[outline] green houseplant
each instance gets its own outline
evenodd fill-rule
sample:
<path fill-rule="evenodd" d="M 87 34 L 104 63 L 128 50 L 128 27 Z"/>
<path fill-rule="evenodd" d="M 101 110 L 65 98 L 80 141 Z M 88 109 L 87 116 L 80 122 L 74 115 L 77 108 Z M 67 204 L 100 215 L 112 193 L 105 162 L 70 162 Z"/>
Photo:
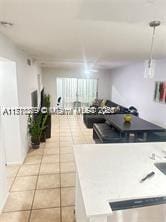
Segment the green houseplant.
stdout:
<path fill-rule="evenodd" d="M 47 124 L 48 114 L 42 114 L 42 130 L 40 138 L 40 142 L 46 142 L 46 132 L 48 125 Z"/>
<path fill-rule="evenodd" d="M 51 102 L 50 101 L 50 95 L 49 94 L 45 94 L 44 97 L 44 107 L 48 108 L 47 109 L 47 114 L 46 127 L 47 125 L 46 130 L 46 138 L 50 138 L 51 136 L 51 119 L 50 106 Z"/>
<path fill-rule="evenodd" d="M 48 110 L 49 113 L 50 103 L 50 95 L 49 94 L 45 94 L 44 97 L 44 108 L 45 106 Z"/>
<path fill-rule="evenodd" d="M 46 126 L 47 115 L 44 116 L 44 119 L 42 113 L 38 113 L 38 114 L 33 116 L 29 116 L 28 123 L 29 132 L 31 136 L 31 142 L 32 148 L 39 148 L 40 144 L 40 141 L 41 135 Z"/>

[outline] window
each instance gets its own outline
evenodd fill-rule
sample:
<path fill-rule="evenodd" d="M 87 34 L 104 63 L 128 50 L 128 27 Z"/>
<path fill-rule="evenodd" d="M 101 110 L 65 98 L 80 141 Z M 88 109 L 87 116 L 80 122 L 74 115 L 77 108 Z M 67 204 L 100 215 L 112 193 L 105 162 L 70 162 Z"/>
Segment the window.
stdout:
<path fill-rule="evenodd" d="M 85 79 L 67 78 L 57 78 L 57 98 L 60 97 L 62 97 L 62 103 L 64 107 L 73 107 L 73 103 L 76 102 L 80 102 L 81 104 L 81 106 L 89 106 L 96 97 L 97 97 L 98 93 L 98 80 L 96 79 Z"/>

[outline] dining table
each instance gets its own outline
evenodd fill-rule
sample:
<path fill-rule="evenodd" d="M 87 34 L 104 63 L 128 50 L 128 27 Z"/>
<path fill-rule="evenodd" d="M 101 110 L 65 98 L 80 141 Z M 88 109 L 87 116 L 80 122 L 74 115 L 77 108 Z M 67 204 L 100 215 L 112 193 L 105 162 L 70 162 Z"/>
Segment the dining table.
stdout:
<path fill-rule="evenodd" d="M 114 114 L 116 115 L 111 115 L 107 116 L 107 123 L 114 128 L 119 131 L 121 136 L 125 134 L 127 140 L 129 143 L 131 135 L 134 135 L 134 141 L 137 141 L 139 135 L 142 136 L 143 141 L 147 141 L 148 134 L 156 132 L 165 132 L 166 130 L 166 129 L 153 123 L 152 123 L 137 116 L 131 115 L 131 121 L 129 122 L 125 122 L 124 118 L 125 114 Z"/>

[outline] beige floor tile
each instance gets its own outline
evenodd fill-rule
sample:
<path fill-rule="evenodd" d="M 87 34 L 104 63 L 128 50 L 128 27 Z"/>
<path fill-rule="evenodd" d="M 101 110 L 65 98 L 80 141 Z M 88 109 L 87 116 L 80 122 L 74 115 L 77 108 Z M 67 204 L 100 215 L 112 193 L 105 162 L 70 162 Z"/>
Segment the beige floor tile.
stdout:
<path fill-rule="evenodd" d="M 60 137 L 71 137 L 71 132 L 69 133 L 62 133 L 61 132 Z"/>
<path fill-rule="evenodd" d="M 42 163 L 58 163 L 59 161 L 59 155 L 44 155 L 42 161 Z"/>
<path fill-rule="evenodd" d="M 46 143 L 45 148 L 56 148 L 54 149 L 59 148 L 59 141 L 57 142 L 56 143 L 54 142 L 50 143 Z"/>
<path fill-rule="evenodd" d="M 51 132 L 51 138 L 56 137 L 54 138 L 59 137 L 59 130 L 57 129 L 52 129 Z"/>
<path fill-rule="evenodd" d="M 70 187 L 70 186 L 74 187 L 75 185 L 75 174 L 73 173 L 64 173 L 66 174 L 61 174 L 61 187 Z"/>
<path fill-rule="evenodd" d="M 74 129 L 76 130 L 71 130 L 71 132 L 74 136 L 75 135 L 79 136 L 80 135 L 81 137 L 82 133 L 79 129 Z"/>
<path fill-rule="evenodd" d="M 60 205 L 60 189 L 50 189 L 48 190 L 36 190 L 33 206 L 33 209 L 50 208 L 53 207 L 59 207 Z"/>
<path fill-rule="evenodd" d="M 58 174 L 54 174 L 56 175 L 40 175 L 38 179 L 37 189 L 44 189 L 55 188 L 60 187 L 60 175 Z"/>
<path fill-rule="evenodd" d="M 48 209 L 34 210 L 33 209 L 31 216 L 30 222 L 60 222 L 60 208 L 52 208 Z"/>
<path fill-rule="evenodd" d="M 48 148 L 44 150 L 44 154 L 47 155 L 54 155 L 59 154 L 59 148 Z"/>
<path fill-rule="evenodd" d="M 32 205 L 33 195 L 34 195 L 34 191 L 25 191 L 21 192 L 11 192 L 9 195 L 3 211 L 6 212 L 15 211 L 26 210 L 30 210 Z"/>
<path fill-rule="evenodd" d="M 60 128 L 60 134 L 63 133 L 70 133 L 70 128 L 66 128 L 65 130 L 65 126 L 62 126 L 62 128 Z M 64 128 L 63 129 L 63 127 L 64 127 Z"/>
<path fill-rule="evenodd" d="M 81 136 L 77 136 L 73 137 L 73 140 L 81 140 L 85 139 L 83 135 L 79 135 Z"/>
<path fill-rule="evenodd" d="M 13 183 L 15 179 L 15 177 L 8 177 L 7 179 L 8 187 L 9 191 L 10 190 Z"/>
<path fill-rule="evenodd" d="M 33 156 L 29 156 L 25 159 L 24 164 L 40 164 L 41 163 L 42 155 L 35 155 Z"/>
<path fill-rule="evenodd" d="M 72 140 L 71 142 L 60 142 L 60 147 L 66 147 L 74 145 L 73 144 Z"/>
<path fill-rule="evenodd" d="M 60 128 L 59 129 L 60 133 L 66 133 L 70 132 L 70 128 L 67 124 L 67 122 L 65 126 L 65 123 L 62 124 L 60 124 Z M 66 119 L 66 121 L 67 121 L 67 120 Z"/>
<path fill-rule="evenodd" d="M 71 136 L 69 137 L 60 137 L 60 142 L 72 142 L 72 137 Z"/>
<path fill-rule="evenodd" d="M 58 120 L 57 120 L 53 122 L 51 129 L 58 130 L 59 130 L 60 126 L 60 123 L 59 125 Z"/>
<path fill-rule="evenodd" d="M 74 207 L 62 207 L 62 222 L 74 222 L 75 220 Z"/>
<path fill-rule="evenodd" d="M 51 134 L 51 138 L 55 137 L 54 138 L 59 138 L 60 133 L 59 132 L 59 131 L 52 130 Z M 55 139 L 54 140 L 53 142 L 55 142 Z M 50 142 L 51 142 L 51 141 L 50 140 Z"/>
<path fill-rule="evenodd" d="M 60 149 L 60 153 L 63 154 L 72 154 L 73 152 L 73 148 L 71 147 L 61 147 Z"/>
<path fill-rule="evenodd" d="M 64 206 L 73 206 L 75 203 L 75 188 L 73 187 L 69 188 L 62 188 L 61 191 L 61 205 Z"/>
<path fill-rule="evenodd" d="M 82 138 L 84 136 L 82 134 L 78 133 L 72 133 L 73 140 L 74 138 L 78 139 L 76 138 Z"/>
<path fill-rule="evenodd" d="M 24 164 L 19 171 L 19 165 L 9 169 L 10 173 L 10 182 L 12 192 L 10 193 L 5 209 L 10 208 L 11 211 L 27 210 L 31 208 L 33 196 L 33 191 L 27 191 L 27 190 L 35 189 L 37 180 L 37 175 L 39 174 L 35 199 L 33 206 L 33 209 L 30 221 L 28 221 L 29 212 L 25 211 L 20 212 L 4 213 L 0 217 L 0 221 L 5 222 L 9 222 L 10 218 L 15 222 L 60 222 L 60 200 L 60 182 L 62 187 L 61 191 L 62 211 L 62 222 L 74 222 L 74 213 L 73 213 L 75 201 L 74 202 L 75 186 L 75 165 L 73 161 L 73 144 L 93 143 L 92 135 L 93 131 L 92 129 L 88 129 L 83 125 L 82 116 L 52 116 L 52 138 L 47 139 L 46 143 L 42 143 L 40 149 L 30 149 Z M 18 171 L 18 177 L 14 178 L 16 175 Z M 19 213 L 25 213 L 25 215 L 23 214 L 19 216 Z M 41 162 L 41 168 L 39 173 L 40 164 Z M 60 162 L 60 169 L 59 168 L 59 160 Z M 60 160 L 58 159 L 60 154 Z M 61 174 L 58 172 L 61 171 Z"/>
<path fill-rule="evenodd" d="M 65 162 L 60 164 L 61 173 L 75 172 L 75 164 L 72 162 Z"/>
<path fill-rule="evenodd" d="M 51 143 L 49 144 L 54 143 L 59 143 L 59 135 L 55 137 L 51 137 L 50 139 L 47 139 L 46 144 L 47 144 Z"/>
<path fill-rule="evenodd" d="M 95 141 L 92 139 L 86 139 L 86 143 L 89 144 L 95 144 Z"/>
<path fill-rule="evenodd" d="M 29 217 L 30 213 L 30 211 L 22 211 L 20 212 L 13 212 L 0 214 L 0 221 L 3 222 L 28 222 Z"/>
<path fill-rule="evenodd" d="M 44 149 L 40 148 L 38 149 L 30 149 L 27 156 L 41 155 L 43 155 L 44 151 Z"/>
<path fill-rule="evenodd" d="M 20 165 L 10 165 L 8 166 L 7 167 L 7 173 L 8 177 L 15 177 L 18 172 L 18 171 L 20 167 Z"/>
<path fill-rule="evenodd" d="M 40 165 L 38 164 L 34 164 L 36 165 L 23 165 L 20 169 L 18 173 L 18 176 L 29 176 L 32 175 L 30 176 L 37 175 L 38 175 L 39 171 L 39 169 Z"/>
<path fill-rule="evenodd" d="M 73 144 L 75 145 L 82 144 L 86 144 L 88 143 L 84 140 L 80 140 L 78 141 L 74 141 Z"/>
<path fill-rule="evenodd" d="M 40 145 L 39 149 L 43 149 L 45 147 L 46 143 L 47 142 L 41 142 Z"/>
<path fill-rule="evenodd" d="M 33 190 L 35 189 L 37 180 L 37 176 L 27 176 L 25 177 L 16 177 L 16 178 L 13 185 L 12 186 L 11 191 L 20 191 Z"/>
<path fill-rule="evenodd" d="M 41 166 L 40 170 L 40 174 L 54 174 L 59 173 L 59 163 L 52 164 L 48 164 L 42 163 Z"/>
<path fill-rule="evenodd" d="M 60 157 L 60 162 L 70 162 L 74 161 L 74 157 L 73 154 L 61 154 Z"/>

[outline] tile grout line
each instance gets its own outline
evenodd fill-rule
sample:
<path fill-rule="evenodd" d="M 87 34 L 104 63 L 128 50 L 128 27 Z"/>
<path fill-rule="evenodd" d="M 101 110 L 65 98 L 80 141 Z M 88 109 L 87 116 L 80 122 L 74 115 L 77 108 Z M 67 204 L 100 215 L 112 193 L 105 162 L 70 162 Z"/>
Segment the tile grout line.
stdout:
<path fill-rule="evenodd" d="M 75 220 L 75 206 L 72 208 L 74 208 L 73 212 L 74 216 L 74 222 Z M 72 142 L 74 143 L 73 137 L 72 130 L 71 132 L 72 138 Z M 70 127 L 70 131 L 71 129 L 71 125 L 69 123 Z M 73 150 L 72 152 L 73 156 L 74 156 Z M 73 148 L 73 146 L 74 144 L 73 143 L 72 148 Z M 75 164 L 75 163 L 74 162 L 74 164 Z"/>
<path fill-rule="evenodd" d="M 13 192 L 11 190 L 15 182 L 17 176 L 21 167 L 23 164 L 21 164 L 21 166 L 20 164 L 16 174 L 15 175 L 14 179 L 11 185 L 10 184 L 9 193 Z"/>
<path fill-rule="evenodd" d="M 67 121 L 70 130 L 65 133 L 67 136 L 71 137 L 72 141 L 72 147 L 76 144 L 80 144 L 79 142 L 74 144 L 75 132 L 80 125 L 80 118 L 70 118 L 70 116 L 65 117 L 65 119 L 62 119 L 61 116 L 58 116 L 58 119 L 55 120 L 58 122 L 58 128 L 59 130 L 57 140 L 58 138 L 59 144 L 59 153 L 57 154 L 49 154 L 51 155 L 55 155 L 59 156 L 59 162 L 55 162 L 51 163 L 51 162 L 46 163 L 42 162 L 45 155 L 44 151 L 42 154 L 30 155 L 30 157 L 36 156 L 40 156 L 42 157 L 40 161 L 40 163 L 28 163 L 26 164 L 25 162 L 19 166 L 18 170 L 15 176 L 10 188 L 10 192 L 19 192 L 30 191 L 34 191 L 33 197 L 32 199 L 31 208 L 27 210 L 21 210 L 5 212 L 4 213 L 14 212 L 29 211 L 28 222 L 32 221 L 31 220 L 32 216 L 32 211 L 35 210 L 39 210 L 52 208 L 56 208 L 60 209 L 60 222 L 64 221 L 63 220 L 63 213 L 62 209 L 64 208 L 71 207 L 75 208 L 73 204 L 64 206 L 62 206 L 62 189 L 65 188 L 74 188 L 75 190 L 75 186 L 62 186 L 62 181 L 61 179 L 63 174 L 68 174 L 72 173 L 75 174 L 75 171 L 67 172 L 62 172 L 61 168 L 61 164 L 73 162 L 74 161 L 61 161 L 61 156 L 68 153 L 63 153 L 62 154 L 61 149 L 66 147 L 61 147 L 61 143 L 59 142 L 67 142 L 68 144 L 68 141 L 61 140 L 61 136 L 62 137 L 60 133 L 60 129 L 64 127 L 64 122 Z M 56 207 L 50 207 L 33 209 L 33 208 L 35 197 L 37 190 L 45 190 L 46 188 L 41 189 L 37 189 L 39 178 L 40 175 L 53 175 L 58 174 L 58 173 L 50 173 L 40 174 L 40 172 L 42 163 L 47 164 L 53 164 L 55 163 L 59 165 L 59 182 L 59 187 L 51 188 L 47 188 L 47 190 L 58 188 L 60 192 L 60 206 Z M 34 189 L 30 190 L 11 191 L 11 189 L 17 177 L 29 177 L 32 176 L 36 176 L 36 183 Z M 18 176 L 21 167 L 24 166 L 28 166 L 31 165 L 39 165 L 38 173 L 33 175 L 26 175 Z M 85 136 L 83 132 L 83 129 L 81 128 L 79 133 L 84 140 Z M 73 154 L 73 150 L 72 149 L 70 154 L 74 155 Z M 45 150 L 46 147 L 45 147 L 40 148 Z M 54 126 L 56 123 L 54 119 L 54 121 Z"/>
<path fill-rule="evenodd" d="M 60 222 L 62 222 L 62 207 L 61 192 L 61 157 L 60 159 L 61 155 L 60 148 L 61 150 L 60 141 L 60 133 L 59 136 L 59 175 L 60 189 Z M 59 133 L 60 131 L 60 120 L 58 117 L 59 129 Z"/>
<path fill-rule="evenodd" d="M 37 186 L 39 178 L 41 166 L 44 154 L 44 152 L 43 152 L 39 167 L 39 172 L 38 170 L 37 178 L 34 191 L 32 202 L 29 216 L 28 221 L 29 222 L 31 221 L 31 218 L 33 207 L 34 202 L 37 189 Z"/>
<path fill-rule="evenodd" d="M 60 207 L 58 206 L 56 207 L 51 207 L 47 208 L 45 207 L 41 208 L 31 209 L 34 211 L 48 209 L 52 209 L 57 208 L 55 209 L 60 209 Z M 14 211 L 7 211 L 2 213 L 4 214 L 18 212 L 28 212 L 29 211 L 30 213 L 30 210 L 14 210 L 16 211 L 12 210 Z M 62 206 L 65 208 L 72 207 L 75 205 L 66 205 L 68 206 Z"/>

